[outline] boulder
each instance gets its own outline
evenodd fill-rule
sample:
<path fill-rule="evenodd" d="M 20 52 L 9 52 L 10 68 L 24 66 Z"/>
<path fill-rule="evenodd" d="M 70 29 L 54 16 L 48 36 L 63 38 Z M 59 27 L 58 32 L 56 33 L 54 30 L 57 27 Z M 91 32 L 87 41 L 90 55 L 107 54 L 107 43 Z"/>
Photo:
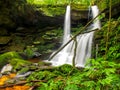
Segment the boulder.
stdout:
<path fill-rule="evenodd" d="M 1 54 L 0 57 L 0 69 L 5 65 L 9 63 L 11 59 L 16 58 L 21 59 L 20 55 L 16 52 L 6 52 L 8 53 Z M 13 61 L 13 63 L 14 63 L 14 62 Z"/>

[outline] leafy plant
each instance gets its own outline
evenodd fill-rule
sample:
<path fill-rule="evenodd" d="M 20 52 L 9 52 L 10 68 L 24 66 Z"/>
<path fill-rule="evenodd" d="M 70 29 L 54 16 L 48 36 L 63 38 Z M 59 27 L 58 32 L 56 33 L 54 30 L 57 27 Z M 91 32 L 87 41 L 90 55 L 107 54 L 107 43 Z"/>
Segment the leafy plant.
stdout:
<path fill-rule="evenodd" d="M 87 68 L 84 69 L 84 72 L 82 78 L 82 83 L 83 81 L 82 85 L 87 88 L 87 87 L 90 88 L 91 88 L 91 90 L 94 88 L 97 90 L 99 87 L 99 90 L 100 90 L 104 89 L 102 88 L 111 90 L 115 88 L 120 88 L 119 86 L 114 84 L 115 82 L 119 82 L 120 79 L 118 78 L 120 78 L 119 74 L 116 73 L 117 69 L 120 68 L 120 64 L 116 64 L 115 62 L 105 61 L 104 58 L 98 58 L 97 60 L 93 59 L 89 62 L 91 62 L 91 67 Z M 119 84 L 120 84 L 120 83 L 117 83 Z"/>

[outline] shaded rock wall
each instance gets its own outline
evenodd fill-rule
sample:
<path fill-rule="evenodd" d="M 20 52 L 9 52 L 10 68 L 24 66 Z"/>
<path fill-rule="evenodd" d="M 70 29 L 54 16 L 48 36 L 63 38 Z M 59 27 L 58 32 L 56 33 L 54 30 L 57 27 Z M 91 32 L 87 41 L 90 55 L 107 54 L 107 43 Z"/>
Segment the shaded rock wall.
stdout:
<path fill-rule="evenodd" d="M 23 1 L 25 2 L 16 1 L 12 2 L 5 0 L 7 1 L 0 1 L 0 11 L 3 13 L 0 13 L 0 53 L 2 53 L 10 51 L 16 51 L 20 52 L 24 51 L 27 47 L 27 46 L 31 46 L 35 44 L 33 43 L 39 40 L 42 40 L 42 44 L 44 41 L 44 44 L 48 43 L 52 43 L 52 41 L 48 40 L 50 38 L 46 38 L 48 39 L 42 37 L 45 33 L 46 32 L 54 29 L 63 28 L 64 22 L 64 14 L 63 14 L 56 16 L 52 17 L 50 16 L 46 16 L 43 11 L 39 10 L 36 10 L 32 5 L 28 5 L 26 1 L 24 0 Z M 72 23 L 72 27 L 75 27 L 81 23 L 85 24 L 87 21 L 87 12 L 85 11 L 72 10 L 72 16 L 71 14 Z M 59 42 L 60 40 L 60 38 L 58 38 L 56 39 L 53 40 Z M 60 46 L 56 44 L 55 46 Z M 38 38 L 38 40 L 35 39 Z M 64 9 L 66 9 L 65 7 Z M 56 38 L 56 36 L 54 37 Z M 58 35 L 57 37 L 59 37 Z M 49 47 L 51 47 L 50 45 Z"/>

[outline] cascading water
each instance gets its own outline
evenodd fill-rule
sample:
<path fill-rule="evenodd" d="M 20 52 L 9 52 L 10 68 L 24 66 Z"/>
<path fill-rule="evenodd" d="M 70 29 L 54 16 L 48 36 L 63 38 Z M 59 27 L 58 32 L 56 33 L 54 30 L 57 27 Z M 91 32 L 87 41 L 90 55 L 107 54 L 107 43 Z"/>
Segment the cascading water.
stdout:
<path fill-rule="evenodd" d="M 67 6 L 66 11 L 64 25 L 64 32 L 63 41 L 63 45 L 69 40 L 71 32 L 70 33 L 71 23 L 70 20 L 71 22 L 70 15 L 70 9 L 71 11 L 70 6 Z"/>
<path fill-rule="evenodd" d="M 98 29 L 96 28 L 100 29 L 101 27 L 100 20 L 97 18 L 96 18 L 93 23 L 93 28 L 91 29 Z M 92 11 L 93 18 L 94 18 L 99 14 L 99 10 L 97 6 L 96 5 L 91 7 Z"/>
<path fill-rule="evenodd" d="M 71 47 L 73 42 L 72 42 L 70 43 L 62 50 L 55 56 L 54 57 L 51 61 L 53 66 L 61 65 L 67 63 L 68 63 L 68 58 L 71 56 L 69 55 L 72 49 Z M 65 17 L 64 26 L 64 33 L 62 46 L 67 43 L 68 40 L 69 42 L 71 33 L 70 30 L 70 25 L 71 27 L 70 22 L 70 6 L 67 6 Z M 70 61 L 69 65 L 71 63 Z"/>
<path fill-rule="evenodd" d="M 92 31 L 92 32 L 79 35 L 77 38 L 78 45 L 77 50 L 77 51 L 76 55 L 77 53 L 76 57 L 75 62 L 76 60 L 76 66 L 79 66 L 84 67 L 84 66 L 86 62 L 86 60 L 90 59 L 91 57 L 92 44 L 93 34 L 94 36 L 94 31 Z M 90 27 L 92 28 L 89 28 L 89 31 L 96 29 L 100 29 L 101 25 L 100 27 L 100 22 L 98 18 L 96 18 L 91 26 Z M 94 18 L 99 14 L 99 10 L 97 6 L 96 5 L 91 7 L 92 13 L 92 17 Z"/>
<path fill-rule="evenodd" d="M 76 50 L 77 48 L 76 53 L 75 62 L 75 66 L 80 67 L 84 67 L 85 64 L 87 59 L 91 58 L 91 57 L 92 41 L 94 33 L 94 31 L 93 31 L 89 33 L 82 34 L 76 37 L 77 45 Z M 72 66 L 72 62 L 74 55 L 75 41 L 72 41 L 63 49 L 55 56 L 53 58 L 51 61 L 53 66 L 56 66 L 64 64 L 71 64 Z M 62 46 L 67 43 L 67 40 L 68 42 L 71 38 L 70 35 L 71 37 L 70 28 L 70 6 L 67 6 L 66 12 L 65 19 L 64 31 L 63 42 Z M 91 30 L 98 29 L 96 28 L 100 29 L 100 22 L 98 18 L 96 18 L 92 25 L 92 28 L 89 29 L 89 31 Z M 99 11 L 97 7 L 98 6 L 93 6 L 91 7 L 92 13 L 93 18 L 94 18 L 98 15 Z"/>

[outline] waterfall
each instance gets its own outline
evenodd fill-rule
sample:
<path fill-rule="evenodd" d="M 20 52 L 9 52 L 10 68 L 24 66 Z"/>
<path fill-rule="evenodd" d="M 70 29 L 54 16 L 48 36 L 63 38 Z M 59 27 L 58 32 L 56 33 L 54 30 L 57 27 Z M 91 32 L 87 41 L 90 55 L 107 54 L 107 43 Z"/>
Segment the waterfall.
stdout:
<path fill-rule="evenodd" d="M 76 53 L 75 62 L 75 66 L 80 67 L 84 67 L 86 62 L 89 58 L 91 58 L 92 42 L 93 37 L 94 35 L 94 31 L 93 31 L 89 33 L 82 34 L 76 37 L 77 45 L 76 50 L 77 48 Z M 75 41 L 72 41 L 63 49 L 55 56 L 53 58 L 51 61 L 53 66 L 56 66 L 66 64 L 71 64 L 72 66 L 72 62 L 74 55 Z M 70 6 L 67 6 L 66 10 L 64 27 L 64 31 L 63 42 L 62 46 L 67 43 L 67 40 L 68 42 L 71 38 L 70 25 Z M 90 26 L 91 28 L 88 30 L 100 29 L 100 22 L 98 18 L 96 18 L 92 25 L 92 27 Z M 99 12 L 99 11 L 97 7 L 98 6 L 93 6 L 91 7 L 92 13 L 93 18 L 97 16 Z"/>
<path fill-rule="evenodd" d="M 92 40 L 94 35 L 94 31 L 92 31 L 92 32 L 79 35 L 77 38 L 78 45 L 77 49 L 77 53 L 75 61 L 76 61 L 76 66 L 79 66 L 84 67 L 86 63 L 87 60 L 91 58 L 92 44 Z M 99 30 L 101 26 L 100 27 L 101 23 L 100 25 L 100 20 L 97 18 L 96 18 L 93 23 L 93 25 L 92 23 L 90 27 L 92 28 L 89 28 L 89 31 L 93 30 L 98 28 Z M 99 14 L 99 10 L 97 6 L 96 5 L 91 7 L 92 14 L 92 18 L 94 18 Z"/>
<path fill-rule="evenodd" d="M 70 21 L 71 20 L 70 17 L 71 14 L 70 11 L 71 10 L 69 4 L 66 9 L 65 19 L 64 24 L 64 32 L 63 41 L 63 45 L 69 40 L 71 32 L 70 31 L 71 26 Z"/>
<path fill-rule="evenodd" d="M 96 5 L 91 7 L 92 11 L 93 18 L 94 18 L 99 14 L 99 10 L 97 6 Z M 96 18 L 93 23 L 93 25 L 94 25 L 92 29 L 96 29 L 96 28 L 100 29 L 101 27 L 100 20 L 97 18 Z"/>

